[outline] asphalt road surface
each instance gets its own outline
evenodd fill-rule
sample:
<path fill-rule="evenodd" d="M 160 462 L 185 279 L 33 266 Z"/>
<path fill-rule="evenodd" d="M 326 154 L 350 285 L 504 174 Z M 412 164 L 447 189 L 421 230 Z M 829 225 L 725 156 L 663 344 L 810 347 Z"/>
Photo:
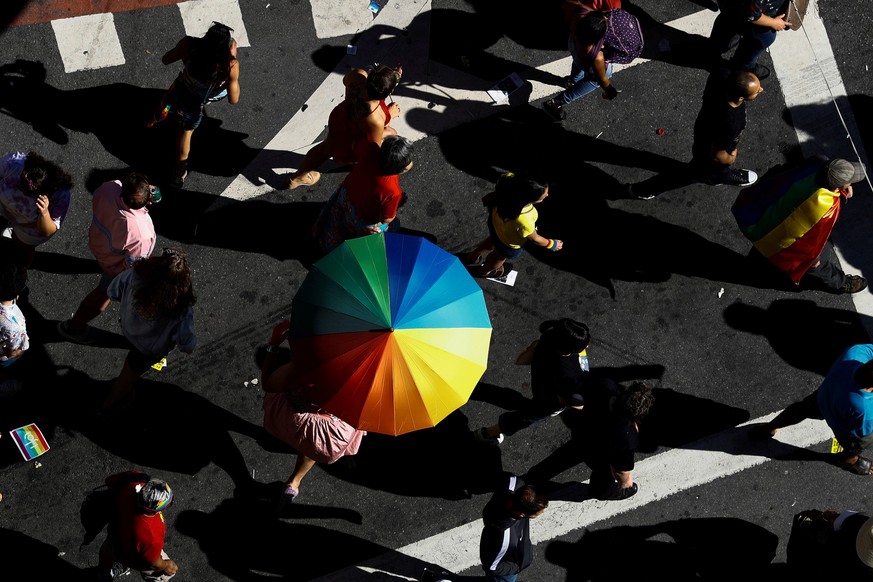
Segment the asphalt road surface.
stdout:
<path fill-rule="evenodd" d="M 415 580 L 425 566 L 447 568 L 463 577 L 479 576 L 476 522 L 500 472 L 528 473 L 554 491 L 552 505 L 534 526 L 535 561 L 522 580 L 601 580 L 616 573 L 642 580 L 778 577 L 785 574 L 785 549 L 793 513 L 806 508 L 868 509 L 868 481 L 827 464 L 831 433 L 811 421 L 772 444 L 749 444 L 740 425 L 767 416 L 810 393 L 845 346 L 869 340 L 871 293 L 853 297 L 795 288 L 754 261 L 729 211 L 737 189 L 692 184 L 647 201 L 617 199 L 620 188 L 690 160 L 694 123 L 709 73 L 699 55 L 714 16 L 704 2 L 636 0 L 633 5 L 646 31 L 645 60 L 614 75 L 620 97 L 608 102 L 595 93 L 567 107 L 567 120 L 554 124 L 539 105 L 568 71 L 564 33 L 548 2 L 390 0 L 375 17 L 364 0 L 198 0 L 113 3 L 116 13 L 92 13 L 91 3 L 36 1 L 2 32 L 6 54 L 0 62 L 0 133 L 5 151 L 35 150 L 63 165 L 76 181 L 71 210 L 59 234 L 38 250 L 25 312 L 33 345 L 23 361 L 25 390 L 0 402 L 0 556 L 12 579 L 67 580 L 96 564 L 99 540 L 81 548 L 80 503 L 110 473 L 137 467 L 169 481 L 177 496 L 168 516 L 167 552 L 180 564 L 179 580 Z M 344 174 L 334 167 L 313 188 L 275 192 L 282 176 L 323 133 L 327 112 L 342 95 L 341 72 L 371 62 L 404 63 L 399 132 L 416 139 L 415 167 L 400 180 L 410 199 L 399 214 L 405 228 L 427 234 L 452 253 L 471 249 L 485 234 L 482 198 L 503 171 L 527 172 L 550 182 L 552 195 L 540 206 L 539 232 L 566 241 L 561 253 L 530 252 L 518 261 L 514 287 L 481 281 L 494 330 L 487 370 L 468 403 L 435 428 L 398 437 L 367 435 L 357 457 L 312 470 L 293 506 L 277 520 L 269 497 L 293 467 L 295 454 L 263 433 L 257 350 L 284 317 L 311 263 L 310 225 Z M 214 103 L 194 137 L 190 176 L 180 192 L 165 186 L 164 201 L 152 211 L 160 246 L 182 246 L 194 265 L 198 348 L 192 356 L 172 352 L 165 370 L 145 375 L 132 410 L 106 423 L 91 414 L 121 367 L 125 352 L 115 304 L 93 324 L 103 332 L 93 347 L 65 343 L 54 330 L 96 283 L 100 273 L 87 248 L 91 192 L 102 182 L 132 167 L 168 187 L 173 128 L 145 129 L 143 123 L 179 70 L 159 60 L 187 31 L 199 35 L 213 19 L 228 23 L 240 41 L 240 104 Z M 817 153 L 866 158 L 871 133 L 870 12 L 863 0 L 818 1 L 802 31 L 784 33 L 761 61 L 775 70 L 752 105 L 737 164 L 763 173 Z M 585 321 L 592 330 L 591 365 L 622 380 L 649 379 L 656 385 L 657 408 L 643 425 L 637 470 L 641 494 L 623 503 L 583 500 L 589 469 L 574 456 L 573 416 L 560 417 L 509 438 L 499 448 L 476 445 L 469 435 L 527 396 L 528 370 L 512 364 L 545 320 L 562 316 Z M 870 275 L 870 184 L 859 184 L 834 237 L 847 271 Z M 22 463 L 7 432 L 32 421 L 40 426 L 52 449 L 35 463 Z M 529 82 L 504 105 L 494 105 L 484 91 L 514 71 Z"/>

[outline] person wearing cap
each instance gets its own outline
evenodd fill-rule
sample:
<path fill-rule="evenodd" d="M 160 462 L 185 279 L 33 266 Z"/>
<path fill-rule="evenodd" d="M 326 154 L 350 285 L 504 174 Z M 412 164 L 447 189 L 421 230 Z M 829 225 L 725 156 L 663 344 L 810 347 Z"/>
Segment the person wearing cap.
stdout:
<path fill-rule="evenodd" d="M 100 549 L 100 561 L 98 566 L 99 580 L 110 581 L 131 569 L 139 571 L 143 579 L 150 582 L 164 582 L 172 578 L 178 571 L 178 566 L 164 551 L 166 527 L 163 511 L 170 506 L 173 500 L 173 491 L 167 483 L 158 479 L 149 479 L 145 482 L 131 478 L 133 471 L 107 477 L 106 483 L 115 493 L 113 513 L 109 521 L 107 538 Z"/>
<path fill-rule="evenodd" d="M 782 412 L 767 423 L 756 425 L 751 429 L 750 436 L 757 439 L 773 437 L 780 428 L 797 424 L 808 418 L 825 420 L 843 449 L 840 459 L 843 467 L 853 473 L 860 475 L 872 475 L 870 458 L 863 456 L 863 452 L 873 448 L 873 344 L 858 344 L 847 349 L 832 366 L 818 389 L 807 397 L 786 407 Z"/>
<path fill-rule="evenodd" d="M 60 335 L 69 340 L 79 343 L 90 343 L 95 339 L 86 325 L 104 311 L 110 302 L 107 290 L 113 279 L 124 270 L 130 268 L 136 261 L 149 257 L 154 249 L 156 238 L 154 226 L 147 207 L 160 200 L 160 190 L 150 185 L 145 175 L 131 172 L 119 180 L 108 181 L 96 189 L 92 199 L 92 220 L 89 232 L 89 248 L 103 271 L 98 284 L 82 301 L 72 318 L 58 323 L 57 330 Z"/>
<path fill-rule="evenodd" d="M 522 479 L 512 474 L 507 474 L 504 487 L 493 495 L 483 510 L 483 529 L 480 540 L 480 557 L 486 580 L 490 582 L 515 582 L 520 572 L 531 565 L 533 560 L 532 543 L 530 538 L 529 521 L 541 515 L 548 505 L 548 500 L 531 485 L 526 485 Z"/>

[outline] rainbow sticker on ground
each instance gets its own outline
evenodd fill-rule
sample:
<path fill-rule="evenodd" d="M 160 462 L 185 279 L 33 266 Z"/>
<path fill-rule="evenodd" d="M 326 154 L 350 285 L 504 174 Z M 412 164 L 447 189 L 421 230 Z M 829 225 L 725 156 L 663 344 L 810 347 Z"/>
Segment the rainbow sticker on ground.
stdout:
<path fill-rule="evenodd" d="M 36 424 L 32 423 L 10 431 L 10 435 L 21 453 L 25 461 L 30 461 L 42 455 L 50 449 L 50 447 L 45 438 Z"/>

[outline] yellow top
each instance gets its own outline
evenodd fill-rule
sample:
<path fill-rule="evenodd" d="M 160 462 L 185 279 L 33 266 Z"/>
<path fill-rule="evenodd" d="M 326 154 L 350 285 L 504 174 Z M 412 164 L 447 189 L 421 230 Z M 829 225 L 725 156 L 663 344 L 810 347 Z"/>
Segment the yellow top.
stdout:
<path fill-rule="evenodd" d="M 522 211 L 519 216 L 513 219 L 505 220 L 498 215 L 496 208 L 492 210 L 492 222 L 494 229 L 500 240 L 507 246 L 515 249 L 520 248 L 526 241 L 528 236 L 535 231 L 535 224 L 538 218 L 538 213 L 533 204 L 529 204 L 522 209 Z"/>

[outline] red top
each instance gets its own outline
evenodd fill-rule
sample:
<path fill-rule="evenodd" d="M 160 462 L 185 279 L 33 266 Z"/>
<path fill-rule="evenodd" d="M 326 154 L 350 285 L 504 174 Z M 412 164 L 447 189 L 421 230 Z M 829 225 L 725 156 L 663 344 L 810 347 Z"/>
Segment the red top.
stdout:
<path fill-rule="evenodd" d="M 363 138 L 355 144 L 354 151 L 357 162 L 353 169 L 343 182 L 346 189 L 349 200 L 357 212 L 359 218 L 369 224 L 378 222 L 384 218 L 393 218 L 396 214 L 402 195 L 398 175 L 382 176 L 378 163 L 379 145 Z"/>
<path fill-rule="evenodd" d="M 347 112 L 347 101 L 343 101 L 333 109 L 329 116 L 328 125 L 328 131 L 331 136 L 333 148 L 332 156 L 335 162 L 343 164 L 350 164 L 355 162 L 355 157 L 353 151 L 353 147 L 354 143 L 365 136 L 363 132 L 354 121 L 349 118 Z"/>
<path fill-rule="evenodd" d="M 161 558 L 166 529 L 165 521 L 161 512 L 151 515 L 141 514 L 137 500 L 137 488 L 143 483 L 131 483 L 121 487 L 116 500 L 116 512 L 109 524 L 108 532 L 113 548 L 123 563 L 138 570 L 149 569 L 150 565 Z M 109 478 L 106 483 L 112 488 L 112 484 Z"/>

